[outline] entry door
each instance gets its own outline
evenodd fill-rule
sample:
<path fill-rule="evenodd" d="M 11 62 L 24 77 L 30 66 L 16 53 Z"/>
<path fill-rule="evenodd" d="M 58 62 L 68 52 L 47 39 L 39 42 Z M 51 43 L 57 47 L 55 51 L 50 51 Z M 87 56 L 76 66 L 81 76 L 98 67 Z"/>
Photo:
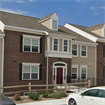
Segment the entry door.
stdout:
<path fill-rule="evenodd" d="M 63 68 L 57 68 L 57 84 L 62 84 L 63 82 Z"/>

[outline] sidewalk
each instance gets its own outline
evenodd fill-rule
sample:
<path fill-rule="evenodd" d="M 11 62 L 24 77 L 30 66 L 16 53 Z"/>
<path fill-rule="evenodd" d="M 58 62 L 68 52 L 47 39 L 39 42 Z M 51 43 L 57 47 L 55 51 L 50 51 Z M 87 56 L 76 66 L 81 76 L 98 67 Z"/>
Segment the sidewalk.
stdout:
<path fill-rule="evenodd" d="M 45 101 L 33 102 L 27 103 L 15 104 L 18 105 L 68 105 L 66 103 L 66 99 L 57 99 L 55 100 L 51 100 Z"/>

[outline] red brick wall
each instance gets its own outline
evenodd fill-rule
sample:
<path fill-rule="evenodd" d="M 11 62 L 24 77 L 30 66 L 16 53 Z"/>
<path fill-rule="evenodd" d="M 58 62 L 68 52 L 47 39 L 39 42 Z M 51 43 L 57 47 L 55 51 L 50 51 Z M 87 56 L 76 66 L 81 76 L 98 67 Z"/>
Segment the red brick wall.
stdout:
<path fill-rule="evenodd" d="M 45 59 L 46 59 L 44 54 L 45 50 L 45 36 L 43 35 L 34 35 L 32 36 L 41 36 L 42 40 L 42 53 L 38 53 L 24 52 L 21 51 L 22 45 L 21 40 L 21 36 L 24 34 L 29 35 L 33 35 L 31 34 L 28 34 L 20 32 L 10 31 L 5 30 L 5 36 L 4 47 L 5 45 L 4 50 L 4 86 L 12 85 L 16 85 L 29 84 L 27 83 L 32 82 L 32 84 L 45 84 L 46 82 L 46 70 Z M 42 79 L 40 80 L 20 80 L 20 69 L 21 69 L 19 65 L 23 63 L 21 62 L 34 63 L 38 63 L 42 64 Z"/>
<path fill-rule="evenodd" d="M 98 85 L 103 85 L 104 84 L 103 71 L 103 67 L 105 64 L 105 57 L 103 57 L 103 46 L 105 43 L 99 42 L 98 41 L 97 52 L 97 79 Z"/>

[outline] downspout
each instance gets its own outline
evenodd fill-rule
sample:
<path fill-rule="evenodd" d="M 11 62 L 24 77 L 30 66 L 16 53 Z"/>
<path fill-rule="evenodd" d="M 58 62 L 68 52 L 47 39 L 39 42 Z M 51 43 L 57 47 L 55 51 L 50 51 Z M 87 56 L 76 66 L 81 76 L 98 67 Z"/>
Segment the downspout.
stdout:
<path fill-rule="evenodd" d="M 97 86 L 97 44 L 95 47 L 95 86 Z"/>
<path fill-rule="evenodd" d="M 46 83 L 47 87 L 46 85 L 47 92 L 48 90 L 48 62 L 49 58 L 48 58 L 49 46 L 49 36 L 47 36 L 47 53 L 46 51 L 47 55 L 46 53 L 47 57 L 47 68 L 46 79 Z M 48 32 L 45 32 L 46 35 L 48 35 Z M 45 37 L 45 41 L 46 43 L 46 39 Z"/>

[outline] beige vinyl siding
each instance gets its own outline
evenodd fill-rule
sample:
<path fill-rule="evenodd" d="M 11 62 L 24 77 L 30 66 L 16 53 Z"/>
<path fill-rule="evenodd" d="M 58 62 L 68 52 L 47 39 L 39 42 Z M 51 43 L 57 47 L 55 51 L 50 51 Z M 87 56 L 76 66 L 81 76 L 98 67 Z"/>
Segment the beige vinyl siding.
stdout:
<path fill-rule="evenodd" d="M 80 45 L 78 45 L 78 57 L 73 57 L 72 60 L 72 65 L 78 65 L 78 75 L 80 78 L 80 65 L 87 65 L 87 77 L 90 77 L 95 78 L 95 47 L 93 46 L 87 46 L 87 58 L 84 58 L 80 57 Z M 90 64 L 92 65 L 89 65 Z"/>
<path fill-rule="evenodd" d="M 62 49 L 62 39 L 59 39 L 59 50 L 61 53 Z"/>
<path fill-rule="evenodd" d="M 94 30 L 90 31 L 92 32 L 101 36 L 102 36 L 102 28 Z"/>
<path fill-rule="evenodd" d="M 71 40 L 69 40 L 69 52 L 71 52 Z"/>
<path fill-rule="evenodd" d="M 51 19 L 50 19 L 43 21 L 41 24 L 50 29 L 51 29 Z"/>
<path fill-rule="evenodd" d="M 1 88 L 2 80 L 2 39 L 0 39 L 0 86 Z M 0 91 L 1 93 L 1 89 Z"/>
<path fill-rule="evenodd" d="M 52 45 L 53 41 L 52 37 L 50 37 L 50 51 L 52 51 Z"/>

